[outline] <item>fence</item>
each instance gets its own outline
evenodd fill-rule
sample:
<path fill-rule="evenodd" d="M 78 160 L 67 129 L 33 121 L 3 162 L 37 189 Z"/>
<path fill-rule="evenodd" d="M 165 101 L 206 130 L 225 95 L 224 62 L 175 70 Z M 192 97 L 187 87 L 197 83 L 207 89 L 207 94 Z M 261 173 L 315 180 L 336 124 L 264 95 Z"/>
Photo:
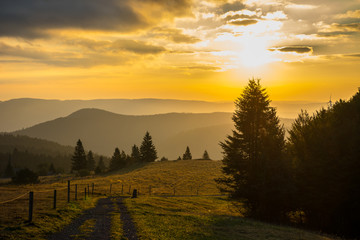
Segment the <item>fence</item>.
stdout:
<path fill-rule="evenodd" d="M 4 199 L 4 193 L 8 198 L 4 200 L 0 200 L 0 224 L 13 224 L 26 221 L 31 222 L 35 216 L 41 217 L 41 215 L 55 213 L 57 209 L 66 207 L 69 202 L 85 200 L 89 197 L 102 195 L 115 196 L 130 196 L 135 188 L 138 195 L 159 196 L 188 196 L 211 195 L 219 195 L 218 191 L 209 190 L 205 185 L 184 185 L 180 183 L 176 184 L 163 185 L 147 184 L 142 184 L 135 182 L 131 183 L 117 182 L 100 182 L 96 184 L 88 179 L 82 180 L 69 181 L 62 183 L 58 183 L 52 186 L 36 186 L 43 187 L 42 191 L 29 190 L 23 187 L 14 188 L 0 187 L 0 194 Z"/>

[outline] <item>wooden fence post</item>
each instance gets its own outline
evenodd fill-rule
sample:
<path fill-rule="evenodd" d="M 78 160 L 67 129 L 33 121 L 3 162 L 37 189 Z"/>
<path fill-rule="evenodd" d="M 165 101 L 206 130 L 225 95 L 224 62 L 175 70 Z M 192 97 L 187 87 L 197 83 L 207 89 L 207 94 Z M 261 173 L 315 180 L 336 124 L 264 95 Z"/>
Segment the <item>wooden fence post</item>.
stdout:
<path fill-rule="evenodd" d="M 56 188 L 54 191 L 53 207 L 53 209 L 56 209 L 57 193 Z"/>
<path fill-rule="evenodd" d="M 33 212 L 33 198 L 34 194 L 31 190 L 29 193 L 29 222 L 32 222 Z"/>
<path fill-rule="evenodd" d="M 86 201 L 86 186 L 85 188 L 84 194 L 85 198 L 84 198 Z"/>
<path fill-rule="evenodd" d="M 67 195 L 68 199 L 68 202 L 70 202 L 70 180 L 68 180 L 68 197 Z"/>
<path fill-rule="evenodd" d="M 75 200 L 77 200 L 77 184 L 75 184 Z"/>
<path fill-rule="evenodd" d="M 122 183 L 121 195 L 123 195 L 123 189 L 124 185 Z"/>
<path fill-rule="evenodd" d="M 89 198 L 90 194 L 89 183 L 87 186 L 87 192 Z"/>
<path fill-rule="evenodd" d="M 94 193 L 94 183 L 92 183 L 92 197 Z"/>

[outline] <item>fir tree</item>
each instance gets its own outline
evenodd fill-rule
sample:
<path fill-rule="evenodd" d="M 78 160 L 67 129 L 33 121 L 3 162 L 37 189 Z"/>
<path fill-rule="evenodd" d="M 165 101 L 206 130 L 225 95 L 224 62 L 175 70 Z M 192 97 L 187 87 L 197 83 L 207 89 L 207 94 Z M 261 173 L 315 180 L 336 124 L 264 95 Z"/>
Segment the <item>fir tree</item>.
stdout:
<path fill-rule="evenodd" d="M 137 145 L 134 144 L 132 148 L 131 157 L 132 158 L 134 162 L 139 162 L 141 159 L 140 151 Z"/>
<path fill-rule="evenodd" d="M 56 172 L 55 168 L 53 163 L 51 163 L 49 169 L 49 173 L 51 174 L 55 174 Z"/>
<path fill-rule="evenodd" d="M 7 165 L 4 172 L 4 176 L 5 178 L 9 178 L 15 176 L 15 173 L 13 167 L 11 163 L 11 156 L 9 156 L 8 164 Z"/>
<path fill-rule="evenodd" d="M 188 146 L 187 147 L 185 153 L 183 155 L 183 160 L 191 160 L 192 159 L 192 155 Z"/>
<path fill-rule="evenodd" d="M 98 163 L 95 169 L 95 173 L 98 174 L 104 173 L 106 169 L 105 162 L 104 164 L 103 158 L 104 157 L 100 156 Z"/>
<path fill-rule="evenodd" d="M 87 155 L 87 168 L 89 171 L 93 171 L 95 168 L 95 161 L 92 151 L 90 150 Z"/>
<path fill-rule="evenodd" d="M 145 137 L 144 135 L 143 141 L 140 148 L 140 153 L 141 161 L 146 162 L 154 162 L 157 158 L 157 152 L 155 147 L 152 141 L 152 137 L 150 136 L 149 132 L 146 132 Z"/>
<path fill-rule="evenodd" d="M 260 84 L 259 80 L 251 79 L 241 95 L 236 101 L 236 109 L 233 115 L 233 119 L 235 126 L 232 136 L 228 136 L 225 142 L 220 143 L 223 149 L 223 172 L 225 176 L 217 180 L 220 183 L 224 184 L 228 187 L 222 190 L 230 192 L 233 198 L 242 199 L 245 203 L 246 211 L 247 215 L 267 220 L 278 219 L 283 217 L 287 208 L 288 178 L 286 165 L 283 159 L 283 155 L 285 144 L 284 135 L 284 131 L 276 114 L 275 109 L 269 106 L 270 101 L 265 89 Z"/>
<path fill-rule="evenodd" d="M 178 160 L 182 160 L 180 156 L 176 159 Z"/>
<path fill-rule="evenodd" d="M 206 149 L 203 154 L 202 159 L 206 160 L 210 160 L 209 154 L 208 153 Z"/>
<path fill-rule="evenodd" d="M 120 168 L 121 158 L 121 154 L 119 148 L 115 148 L 115 150 L 112 157 L 110 161 L 109 168 L 110 171 L 118 170 Z"/>
<path fill-rule="evenodd" d="M 72 157 L 72 170 L 77 171 L 81 170 L 82 169 L 86 169 L 87 165 L 86 155 L 81 141 L 80 138 L 77 142 L 74 153 Z"/>

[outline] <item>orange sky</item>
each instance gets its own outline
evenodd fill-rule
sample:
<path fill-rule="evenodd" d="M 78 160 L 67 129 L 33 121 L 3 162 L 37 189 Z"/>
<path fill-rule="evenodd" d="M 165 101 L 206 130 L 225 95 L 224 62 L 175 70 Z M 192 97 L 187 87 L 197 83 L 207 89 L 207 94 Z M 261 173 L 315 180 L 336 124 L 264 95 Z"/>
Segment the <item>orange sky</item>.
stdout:
<path fill-rule="evenodd" d="M 33 1 L 21 0 L 5 0 L 0 2 L 0 100 L 25 97 L 60 99 L 133 98 L 168 98 L 216 101 L 232 101 L 238 96 L 250 77 L 261 78 L 272 100 L 292 100 L 327 101 L 331 95 L 333 99 L 347 99 L 355 93 L 360 84 L 360 0 L 337 0 L 248 0 L 244 1 L 138 0 L 109 0 L 105 2 L 94 0 Z"/>

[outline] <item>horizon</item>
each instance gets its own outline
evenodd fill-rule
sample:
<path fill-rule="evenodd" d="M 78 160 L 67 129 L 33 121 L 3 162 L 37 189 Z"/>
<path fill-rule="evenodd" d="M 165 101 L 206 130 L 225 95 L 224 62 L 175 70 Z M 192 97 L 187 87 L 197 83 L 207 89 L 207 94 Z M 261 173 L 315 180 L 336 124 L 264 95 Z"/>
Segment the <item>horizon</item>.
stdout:
<path fill-rule="evenodd" d="M 258 77 L 273 101 L 304 101 L 327 102 L 331 96 L 334 100 L 348 99 L 355 94 L 359 86 L 360 40 L 360 0 L 348 0 L 344 1 L 322 0 L 311 1 L 305 0 L 232 0 L 216 1 L 212 0 L 146 1 L 113 0 L 103 3 L 79 0 L 78 4 L 65 0 L 58 3 L 20 0 L 2 2 L 0 9 L 0 85 L 1 99 L 13 99 L 26 97 L 45 99 L 113 99 L 119 98 L 132 99 L 153 98 L 210 101 L 233 101 L 239 96 L 249 79 Z"/>

